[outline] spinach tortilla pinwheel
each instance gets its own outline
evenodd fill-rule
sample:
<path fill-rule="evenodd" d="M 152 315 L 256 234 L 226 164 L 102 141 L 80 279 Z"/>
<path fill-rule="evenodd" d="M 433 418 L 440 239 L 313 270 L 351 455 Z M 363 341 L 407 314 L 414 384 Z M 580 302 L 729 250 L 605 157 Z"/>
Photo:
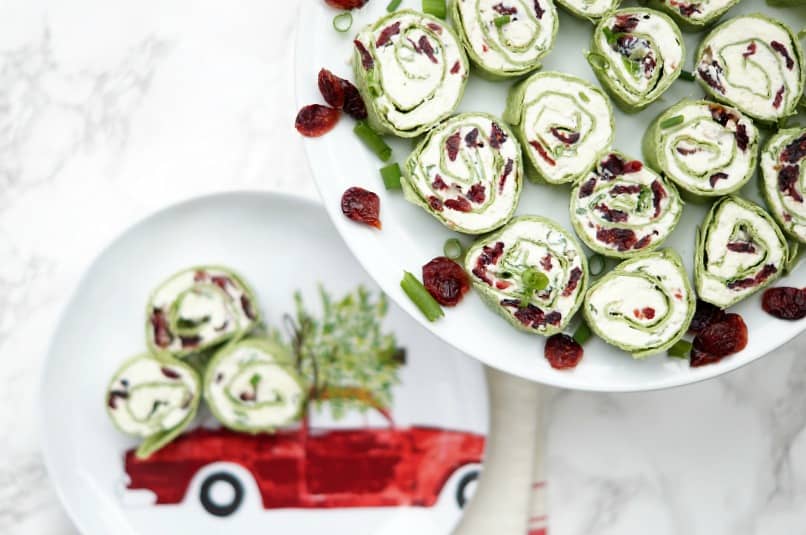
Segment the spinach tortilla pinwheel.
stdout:
<path fill-rule="evenodd" d="M 730 9 L 740 1 L 738 0 L 650 0 L 648 6 L 664 11 L 672 16 L 682 29 L 692 31 L 698 31 L 713 24 Z"/>
<path fill-rule="evenodd" d="M 624 258 L 655 249 L 665 240 L 675 227 L 681 215 L 684 203 L 673 185 L 637 160 L 631 160 L 622 154 L 613 152 L 604 157 L 590 174 L 575 185 L 571 193 L 570 210 L 571 221 L 578 236 L 593 250 L 605 256 Z"/>
<path fill-rule="evenodd" d="M 678 27 L 668 16 L 655 10 L 638 7 L 618 10 L 601 19 L 593 33 L 590 51 L 587 58 L 601 84 L 611 95 L 623 110 L 628 113 L 639 111 L 657 99 L 667 90 L 680 74 L 685 54 L 682 36 Z"/>
<path fill-rule="evenodd" d="M 257 324 L 258 316 L 253 292 L 240 276 L 227 268 L 216 266 L 203 266 L 186 269 L 172 276 L 160 285 L 151 295 L 147 308 L 146 337 L 149 350 L 154 353 L 166 353 L 179 357 L 185 357 L 247 333 Z"/>
<path fill-rule="evenodd" d="M 643 253 L 623 262 L 591 286 L 585 297 L 583 312 L 587 323 L 596 334 L 610 344 L 631 353 L 634 358 L 641 358 L 664 351 L 676 343 L 687 331 L 695 310 L 696 299 L 681 259 L 677 253 L 669 248 L 654 252 Z"/>
<path fill-rule="evenodd" d="M 206 402 L 217 419 L 225 426 L 234 430 L 251 433 L 270 432 L 281 426 L 289 424 L 299 419 L 306 396 L 306 390 L 287 350 L 274 341 L 259 339 L 245 339 L 228 345 L 215 354 L 208 365 L 204 379 L 204 394 Z"/>
<path fill-rule="evenodd" d="M 353 65 L 357 87 L 366 105 L 370 125 L 380 133 L 389 133 L 406 138 L 418 136 L 452 113 L 462 97 L 468 76 L 468 61 L 462 45 L 444 21 L 410 10 L 400 10 L 384 17 L 360 32 L 354 41 Z"/>
<path fill-rule="evenodd" d="M 801 242 L 806 243 L 806 183 L 806 129 L 794 128 L 780 131 L 769 140 L 762 153 L 761 168 L 763 183 L 763 193 L 770 211 L 784 230 Z"/>
<path fill-rule="evenodd" d="M 522 162 L 520 145 L 510 130 L 500 121 L 489 115 L 481 113 L 467 113 L 450 118 L 430 131 L 405 162 L 401 183 L 406 198 L 411 202 L 422 207 L 450 229 L 469 234 L 481 234 L 498 228 L 509 221 L 517 207 L 522 185 Z"/>
<path fill-rule="evenodd" d="M 727 308 L 768 285 L 783 274 L 788 257 L 788 244 L 781 230 L 763 208 L 750 201 L 731 195 L 722 198 L 713 205 L 698 231 L 695 261 L 695 280 L 698 295 L 702 300 L 722 308 Z"/>
<path fill-rule="evenodd" d="M 614 134 L 614 118 L 609 100 L 603 92 L 589 83 L 577 77 L 557 72 L 540 72 L 512 87 L 508 98 L 504 118 L 516 130 L 525 150 L 530 171 L 526 176 L 555 184 L 575 181 L 588 173 L 604 152 L 609 150 Z"/>
<path fill-rule="evenodd" d="M 106 391 L 106 404 L 107 412 L 114 425 L 121 431 L 145 439 L 135 452 L 138 457 L 144 458 L 166 445 L 183 431 L 195 417 L 201 396 L 201 382 L 195 370 L 189 365 L 169 357 L 161 357 L 145 354 L 134 357 L 123 364 L 114 375 Z"/>
<path fill-rule="evenodd" d="M 518 329 L 528 332 L 547 336 L 560 332 L 566 326 L 580 306 L 588 278 L 587 261 L 581 247 L 570 233 L 551 220 L 537 216 L 522 216 L 514 219 L 502 229 L 477 241 L 468 251 L 465 258 L 465 267 L 470 274 L 473 285 L 480 293 L 484 301 Z"/>
<path fill-rule="evenodd" d="M 803 53 L 800 45 L 790 29 L 782 23 L 760 14 L 754 14 L 732 18 L 714 28 L 701 42 L 697 55 L 696 66 L 697 78 L 706 91 L 715 99 L 735 107 L 753 118 L 769 123 L 794 114 L 803 91 Z"/>
<path fill-rule="evenodd" d="M 517 77 L 539 68 L 541 60 L 553 47 L 558 25 L 558 16 L 552 0 L 509 0 L 505 2 L 498 0 L 451 0 L 450 11 L 452 21 L 471 60 L 483 76 L 493 79 Z"/>
<path fill-rule="evenodd" d="M 754 172 L 758 155 L 758 130 L 750 119 L 737 110 L 718 103 L 701 100 L 683 100 L 660 114 L 646 131 L 643 144 L 644 157 L 648 165 L 673 181 L 679 188 L 695 197 L 710 197 L 719 196 L 737 191 L 749 180 Z"/>
<path fill-rule="evenodd" d="M 591 20 L 596 20 L 617 8 L 622 0 L 557 0 L 558 3 L 572 14 L 578 17 Z"/>

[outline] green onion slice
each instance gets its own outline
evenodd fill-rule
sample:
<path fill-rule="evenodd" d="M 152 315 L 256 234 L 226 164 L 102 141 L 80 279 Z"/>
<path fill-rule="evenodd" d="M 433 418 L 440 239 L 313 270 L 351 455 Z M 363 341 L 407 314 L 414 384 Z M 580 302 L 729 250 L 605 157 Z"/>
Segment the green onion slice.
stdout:
<path fill-rule="evenodd" d="M 695 77 L 693 73 L 689 71 L 685 70 L 681 70 L 680 74 L 680 78 L 687 81 L 694 81 Z"/>
<path fill-rule="evenodd" d="M 590 328 L 587 323 L 583 320 L 577 328 L 573 335 L 574 340 L 581 345 L 583 345 L 592 337 L 592 332 Z"/>
<path fill-rule="evenodd" d="M 664 120 L 660 122 L 660 128 L 664 129 L 673 127 L 683 123 L 685 119 L 683 115 L 675 115 Z"/>
<path fill-rule="evenodd" d="M 606 265 L 606 260 L 604 256 L 600 254 L 596 253 L 590 257 L 589 262 L 589 271 L 592 276 L 597 276 L 603 273 L 605 269 Z"/>
<path fill-rule="evenodd" d="M 508 15 L 503 15 L 497 17 L 493 19 L 493 21 L 496 27 L 500 28 L 509 23 L 511 19 L 512 18 Z"/>
<path fill-rule="evenodd" d="M 447 13 L 447 9 L 445 0 L 422 0 L 422 11 L 426 13 L 442 19 L 445 19 Z"/>
<path fill-rule="evenodd" d="M 692 343 L 681 339 L 668 349 L 668 356 L 676 358 L 686 359 L 688 358 L 692 348 Z"/>
<path fill-rule="evenodd" d="M 404 276 L 400 284 L 402 289 L 411 300 L 420 310 L 429 321 L 433 322 L 444 315 L 442 308 L 420 281 L 409 272 L 404 271 Z"/>
<path fill-rule="evenodd" d="M 346 11 L 336 15 L 333 19 L 333 26 L 336 31 L 343 33 L 349 31 L 352 26 L 353 20 L 352 14 L 348 11 Z"/>
<path fill-rule="evenodd" d="M 524 292 L 521 298 L 520 306 L 524 307 L 528 306 L 530 300 L 535 291 L 540 291 L 548 286 L 549 280 L 545 274 L 533 268 L 527 268 L 521 276 L 521 280 L 524 287 Z"/>
<path fill-rule="evenodd" d="M 609 60 L 604 56 L 597 53 L 591 52 L 587 54 L 586 58 L 588 62 L 594 69 L 601 70 L 606 69 L 609 65 Z"/>
<path fill-rule="evenodd" d="M 392 0 L 387 6 L 386 10 L 391 13 L 395 11 L 400 5 L 402 1 L 403 0 Z"/>
<path fill-rule="evenodd" d="M 353 130 L 357 137 L 374 153 L 378 156 L 381 161 L 388 161 L 392 153 L 392 149 L 386 143 L 381 136 L 376 133 L 365 121 L 358 121 Z"/>
<path fill-rule="evenodd" d="M 448 258 L 453 260 L 457 260 L 461 258 L 464 254 L 464 249 L 460 241 L 456 238 L 451 238 L 446 241 L 443 248 L 444 255 Z"/>
<path fill-rule="evenodd" d="M 398 162 L 393 162 L 393 163 L 383 167 L 379 170 L 386 189 L 389 190 L 397 190 L 401 189 L 401 178 L 402 174 Z"/>

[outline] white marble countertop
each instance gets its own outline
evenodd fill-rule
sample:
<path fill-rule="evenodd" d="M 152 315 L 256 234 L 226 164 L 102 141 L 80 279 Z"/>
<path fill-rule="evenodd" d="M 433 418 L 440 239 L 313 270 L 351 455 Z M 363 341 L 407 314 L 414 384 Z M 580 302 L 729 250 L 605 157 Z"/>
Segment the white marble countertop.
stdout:
<path fill-rule="evenodd" d="M 227 2 L 207 0 L 6 0 L 0 3 L 0 359 L 0 425 L 4 430 L 0 444 L 0 533 L 61 535 L 75 533 L 49 486 L 38 447 L 35 420 L 39 374 L 50 332 L 80 274 L 101 247 L 137 219 L 161 207 L 193 195 L 232 189 L 274 189 L 315 196 L 299 137 L 293 130 L 292 37 L 297 1 L 238 0 Z M 660 393 L 607 395 L 551 390 L 547 416 L 550 529 L 556 534 L 806 535 L 806 335 L 767 358 L 718 380 Z"/>

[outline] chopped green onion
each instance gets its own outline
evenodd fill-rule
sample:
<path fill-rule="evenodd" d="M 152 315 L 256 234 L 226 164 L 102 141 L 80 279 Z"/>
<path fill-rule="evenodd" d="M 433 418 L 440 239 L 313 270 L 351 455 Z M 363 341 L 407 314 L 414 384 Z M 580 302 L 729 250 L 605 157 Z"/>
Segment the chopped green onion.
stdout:
<path fill-rule="evenodd" d="M 688 81 L 695 81 L 695 77 L 693 73 L 689 71 L 685 70 L 681 70 L 680 77 L 682 79 Z"/>
<path fill-rule="evenodd" d="M 411 300 L 420 310 L 428 320 L 432 322 L 445 315 L 440 305 L 431 295 L 420 281 L 409 272 L 404 271 L 404 276 L 400 284 L 401 288 Z"/>
<path fill-rule="evenodd" d="M 364 121 L 358 121 L 354 127 L 353 131 L 362 141 L 365 145 L 383 161 L 387 161 L 391 156 L 392 150 L 380 136 Z"/>
<path fill-rule="evenodd" d="M 592 337 L 592 332 L 590 328 L 587 323 L 583 320 L 577 328 L 573 335 L 574 340 L 579 344 L 583 345 Z"/>
<path fill-rule="evenodd" d="M 582 101 L 586 103 L 590 102 L 590 100 L 588 96 L 583 92 L 579 92 L 579 96 Z"/>
<path fill-rule="evenodd" d="M 664 129 L 679 125 L 683 123 L 685 119 L 683 115 L 675 115 L 664 120 L 659 124 L 660 128 Z"/>
<path fill-rule="evenodd" d="M 442 19 L 445 19 L 447 12 L 446 4 L 445 0 L 422 0 L 422 11 L 426 13 Z"/>
<path fill-rule="evenodd" d="M 604 270 L 606 266 L 606 260 L 604 256 L 600 254 L 596 253 L 590 257 L 589 262 L 588 260 L 590 274 L 593 276 L 597 276 L 601 274 Z"/>
<path fill-rule="evenodd" d="M 444 255 L 448 258 L 453 260 L 457 260 L 461 258 L 464 253 L 464 249 L 460 241 L 455 238 L 451 238 L 446 241 L 443 248 Z"/>
<path fill-rule="evenodd" d="M 387 6 L 386 10 L 391 13 L 395 11 L 400 5 L 402 1 L 403 0 L 392 0 Z"/>
<path fill-rule="evenodd" d="M 503 15 L 501 16 L 495 17 L 493 21 L 496 27 L 500 28 L 509 23 L 511 19 L 512 18 L 508 15 Z"/>
<path fill-rule="evenodd" d="M 690 342 L 681 339 L 668 349 L 668 354 L 670 357 L 679 358 L 688 358 L 692 348 L 692 344 Z"/>
<path fill-rule="evenodd" d="M 528 268 L 521 274 L 521 281 L 524 287 L 524 291 L 521 300 L 520 305 L 522 308 L 528 306 L 530 300 L 535 291 L 543 290 L 549 285 L 549 278 L 543 273 L 534 268 Z"/>
<path fill-rule="evenodd" d="M 401 189 L 401 176 L 402 176 L 400 168 L 397 162 L 393 162 L 393 163 L 383 167 L 379 170 L 386 189 L 389 190 L 396 190 Z"/>
<path fill-rule="evenodd" d="M 352 14 L 348 11 L 344 12 L 336 15 L 333 19 L 333 26 L 336 31 L 343 33 L 349 31 L 352 25 L 353 21 Z"/>
<path fill-rule="evenodd" d="M 597 70 L 602 70 L 608 68 L 609 64 L 609 60 L 604 56 L 600 54 L 591 52 L 587 54 L 586 58 L 591 67 Z"/>

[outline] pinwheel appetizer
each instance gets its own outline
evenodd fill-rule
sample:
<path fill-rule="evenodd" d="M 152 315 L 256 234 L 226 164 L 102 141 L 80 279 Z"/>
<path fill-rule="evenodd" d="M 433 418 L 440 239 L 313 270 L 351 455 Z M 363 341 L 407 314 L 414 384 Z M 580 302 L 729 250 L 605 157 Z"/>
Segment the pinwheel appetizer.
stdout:
<path fill-rule="evenodd" d="M 780 131 L 769 140 L 762 153 L 761 162 L 761 169 L 763 181 L 763 193 L 770 211 L 784 230 L 801 242 L 806 243 L 806 185 L 806 129 L 794 128 Z"/>
<path fill-rule="evenodd" d="M 593 20 L 597 20 L 609 12 L 617 8 L 621 0 L 557 0 L 558 3 L 572 14 L 578 17 Z"/>
<path fill-rule="evenodd" d="M 179 357 L 184 357 L 204 350 L 236 337 L 242 336 L 253 328 L 259 319 L 253 292 L 239 275 L 226 268 L 217 266 L 201 266 L 184 270 L 167 279 L 152 294 L 147 305 L 146 338 L 149 350 L 154 353 L 166 353 Z"/>
<path fill-rule="evenodd" d="M 755 169 L 758 151 L 758 130 L 750 119 L 737 110 L 720 104 L 703 100 L 683 100 L 659 115 L 645 133 L 643 147 L 644 157 L 648 165 L 674 182 L 679 188 L 695 197 L 711 197 L 724 195 L 739 190 L 751 177 Z"/>
<path fill-rule="evenodd" d="M 606 89 L 625 112 L 630 113 L 643 109 L 662 95 L 680 74 L 685 53 L 683 41 L 679 28 L 666 14 L 641 7 L 618 10 L 603 18 L 594 29 L 591 45 L 587 58 L 602 86 Z"/>
<path fill-rule="evenodd" d="M 171 358 L 162 358 L 146 354 L 130 359 L 115 373 L 106 391 L 106 404 L 108 415 L 119 431 L 145 439 L 136 451 L 138 457 L 145 458 L 167 444 L 182 432 L 195 417 L 201 396 L 201 382 L 196 372 L 191 366 Z"/>
<path fill-rule="evenodd" d="M 481 113 L 467 113 L 450 118 L 430 131 L 407 159 L 401 183 L 406 199 L 421 207 L 450 229 L 469 234 L 481 234 L 498 228 L 508 222 L 517 207 L 522 185 L 522 161 L 519 143 L 507 126 L 492 116 Z"/>
<path fill-rule="evenodd" d="M 572 224 L 578 236 L 593 250 L 605 256 L 625 258 L 657 248 L 675 228 L 683 208 L 683 202 L 673 185 L 637 160 L 631 160 L 618 152 L 612 152 L 604 157 L 590 174 L 575 185 L 571 193 L 570 214 Z"/>
<path fill-rule="evenodd" d="M 632 354 L 634 358 L 641 358 L 664 351 L 673 345 L 686 333 L 694 313 L 696 300 L 680 257 L 671 248 L 655 252 L 643 253 L 621 263 L 613 270 L 592 285 L 585 297 L 583 312 L 587 323 L 596 334 L 608 343 Z"/>
<path fill-rule="evenodd" d="M 605 152 L 609 150 L 614 137 L 614 118 L 609 100 L 603 92 L 589 83 L 577 77 L 555 72 L 540 72 L 513 87 L 509 95 L 504 117 L 516 130 L 525 150 L 529 167 L 528 177 L 555 184 L 575 181 L 587 174 Z"/>
<path fill-rule="evenodd" d="M 468 251 L 465 258 L 465 267 L 470 274 L 472 283 L 486 302 L 516 328 L 528 332 L 548 336 L 563 330 L 580 306 L 588 278 L 586 258 L 580 246 L 572 235 L 556 223 L 546 218 L 535 216 L 517 217 L 504 228 L 476 242 Z"/>
<path fill-rule="evenodd" d="M 499 79 L 519 76 L 539 68 L 541 59 L 552 49 L 558 26 L 557 12 L 552 0 L 516 1 L 506 2 L 487 0 L 451 0 L 450 11 L 452 21 L 471 60 L 482 75 L 492 79 Z"/>
<path fill-rule="evenodd" d="M 292 363 L 291 357 L 283 347 L 271 340 L 246 339 L 229 345 L 222 349 L 211 359 L 204 377 L 204 397 L 213 414 L 223 425 L 233 430 L 251 433 L 272 432 L 278 427 L 299 420 L 306 395 L 304 384 Z"/>
<path fill-rule="evenodd" d="M 410 10 L 400 10 L 382 18 L 359 33 L 354 42 L 353 65 L 357 87 L 366 105 L 370 125 L 380 133 L 389 133 L 402 137 L 416 137 L 452 113 L 462 97 L 468 76 L 468 62 L 463 47 L 444 21 Z"/>
<path fill-rule="evenodd" d="M 682 29 L 692 31 L 698 31 L 713 24 L 740 0 L 649 0 L 648 6 L 664 11 L 673 17 Z"/>
<path fill-rule="evenodd" d="M 781 230 L 763 208 L 751 202 L 735 196 L 727 196 L 716 202 L 711 209 L 698 232 L 695 262 L 695 282 L 699 298 L 721 308 L 727 308 L 770 284 L 782 274 L 788 257 L 788 244 Z"/>
<path fill-rule="evenodd" d="M 702 42 L 698 50 L 696 64 L 697 77 L 703 87 L 713 98 L 737 108 L 751 117 L 766 122 L 772 122 L 794 114 L 803 92 L 803 53 L 800 45 L 790 29 L 782 23 L 760 14 L 753 14 L 730 19 L 713 29 Z"/>

